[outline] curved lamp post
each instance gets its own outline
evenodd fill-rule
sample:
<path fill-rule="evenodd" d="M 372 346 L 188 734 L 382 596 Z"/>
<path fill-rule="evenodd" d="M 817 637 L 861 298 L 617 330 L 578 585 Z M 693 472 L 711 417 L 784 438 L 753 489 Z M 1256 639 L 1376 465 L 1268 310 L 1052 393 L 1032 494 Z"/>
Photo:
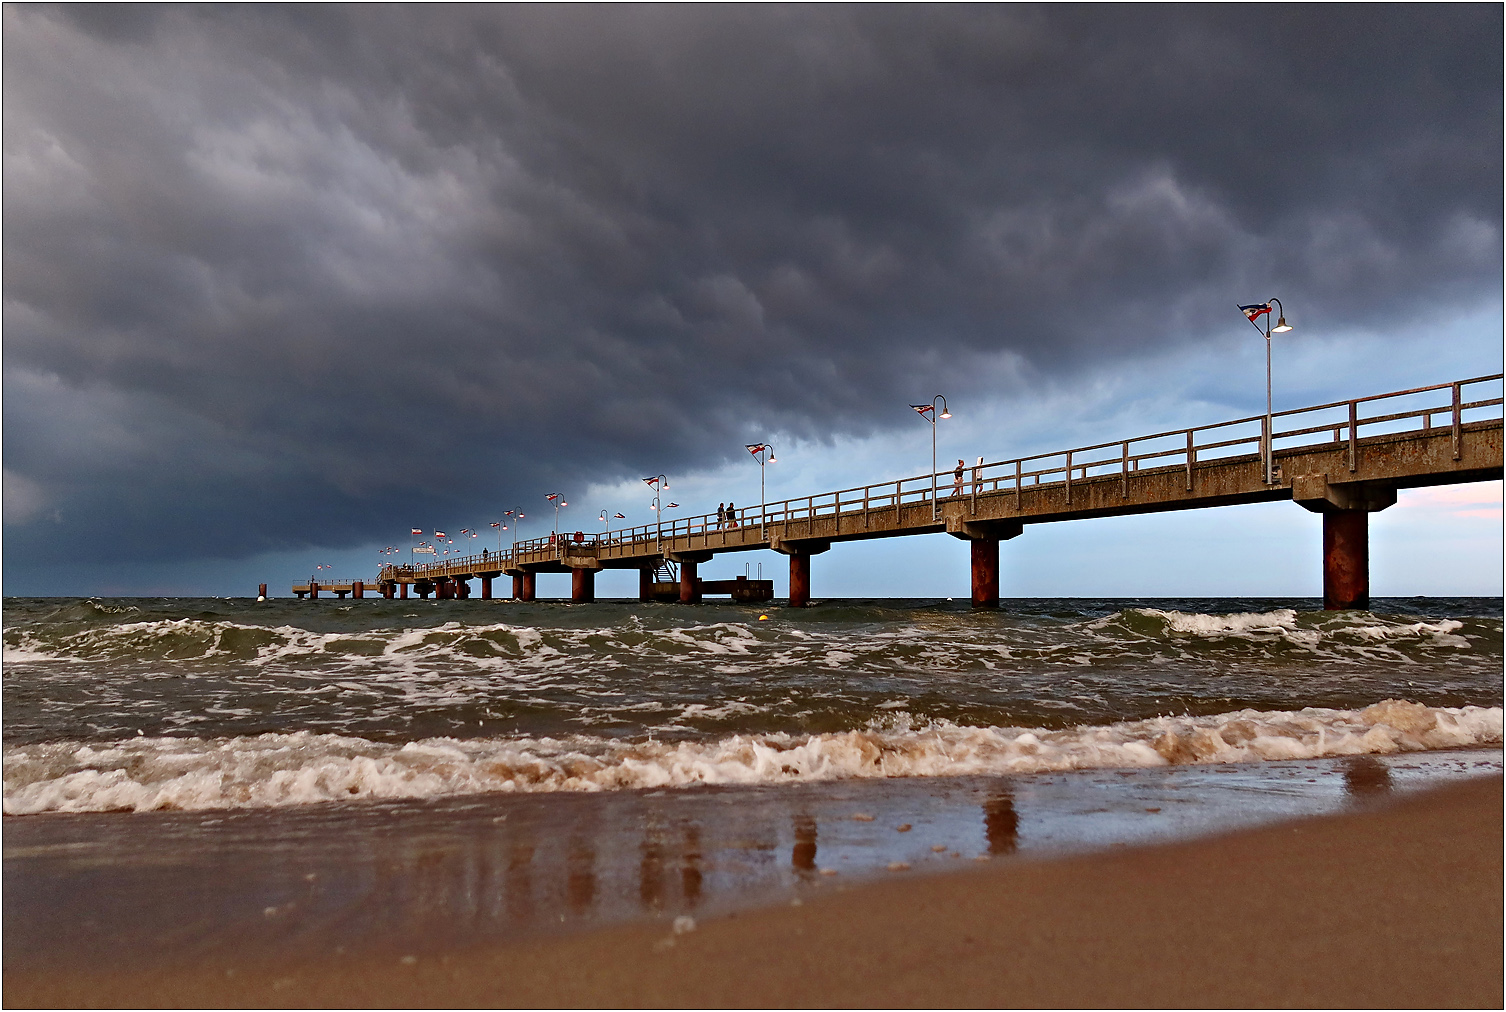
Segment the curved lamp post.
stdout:
<path fill-rule="evenodd" d="M 757 444 L 745 444 L 745 447 L 760 465 L 760 537 L 767 539 L 766 522 L 766 501 L 764 467 L 766 463 L 777 462 L 772 444 L 766 442 Z"/>
<path fill-rule="evenodd" d="M 1266 302 L 1238 307 L 1260 333 L 1259 317 L 1265 316 L 1265 329 L 1263 333 L 1266 342 L 1267 406 L 1264 429 L 1263 448 L 1265 479 L 1266 484 L 1274 484 L 1272 445 L 1274 435 L 1272 401 L 1271 334 L 1284 333 L 1293 329 L 1284 318 L 1284 308 L 1279 299 L 1273 297 Z M 1270 318 L 1272 310 L 1271 303 L 1275 303 L 1278 321 L 1273 328 Z"/>
<path fill-rule="evenodd" d="M 911 404 L 911 408 L 931 423 L 932 431 L 932 452 L 931 497 L 933 517 L 933 521 L 937 519 L 939 515 L 937 500 L 936 459 L 936 405 L 939 400 L 941 407 L 941 413 L 939 417 L 945 419 L 952 417 L 947 407 L 946 397 L 938 394 L 933 399 L 931 403 L 921 405 Z"/>
<path fill-rule="evenodd" d="M 662 551 L 662 517 L 660 503 L 661 490 L 665 491 L 669 489 L 666 475 L 661 474 L 641 479 L 654 490 L 654 503 L 653 507 L 656 517 L 656 544 Z"/>
<path fill-rule="evenodd" d="M 558 523 L 558 513 L 561 507 L 569 505 L 558 492 L 546 495 L 546 500 L 550 502 L 554 505 L 554 541 L 556 552 L 559 552 Z"/>

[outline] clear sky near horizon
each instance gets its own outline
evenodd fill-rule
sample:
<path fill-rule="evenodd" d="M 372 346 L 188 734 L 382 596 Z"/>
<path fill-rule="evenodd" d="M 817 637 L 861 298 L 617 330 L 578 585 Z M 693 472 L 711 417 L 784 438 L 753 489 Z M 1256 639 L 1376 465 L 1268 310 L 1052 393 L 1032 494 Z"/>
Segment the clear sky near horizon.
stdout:
<path fill-rule="evenodd" d="M 13 595 L 243 595 L 265 581 L 278 594 L 322 563 L 347 576 L 369 575 L 411 528 L 483 530 L 508 507 L 526 510 L 525 538 L 548 530 L 546 492 L 565 493 L 562 529 L 596 531 L 601 509 L 651 521 L 642 474 L 667 472 L 683 514 L 758 503 L 758 469 L 743 444 L 771 440 L 770 500 L 927 471 L 931 430 L 907 405 L 945 393 L 954 417 L 938 424 L 938 459 L 997 459 L 1254 414 L 1264 409 L 1264 343 L 1235 305 L 1279 296 L 1295 329 L 1274 344 L 1277 410 L 1502 371 L 1502 9 L 1497 5 L 1265 7 L 191 7 L 5 5 L 3 17 L 4 594 Z M 1289 502 L 1029 527 L 1001 549 L 1004 596 L 1318 596 L 1320 519 Z M 1371 521 L 1375 596 L 1502 594 L 1502 483 L 1411 490 Z M 966 596 L 967 546 L 939 535 L 839 545 L 813 561 L 813 596 Z M 718 556 L 701 571 L 711 579 L 762 567 L 784 593 L 785 559 L 763 552 Z M 634 573 L 603 573 L 599 596 L 633 595 Z M 569 577 L 542 575 L 540 595 L 566 596 Z"/>

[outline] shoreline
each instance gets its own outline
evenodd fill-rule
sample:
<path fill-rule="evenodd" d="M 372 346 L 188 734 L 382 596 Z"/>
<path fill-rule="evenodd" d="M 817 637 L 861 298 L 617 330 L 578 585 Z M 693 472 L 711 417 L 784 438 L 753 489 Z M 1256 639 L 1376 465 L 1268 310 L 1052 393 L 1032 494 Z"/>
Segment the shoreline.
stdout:
<path fill-rule="evenodd" d="M 1288 821 L 1189 841 L 843 885 L 799 903 L 710 916 L 678 935 L 662 922 L 642 922 L 529 941 L 495 943 L 406 958 L 354 956 L 331 960 L 272 960 L 227 968 L 212 959 L 155 971 L 6 970 L 3 1001 L 12 1007 L 365 1006 L 970 1006 L 1174 1005 L 1494 1007 L 1502 986 L 1502 777 L 1488 776 L 1417 792 L 1353 812 Z"/>

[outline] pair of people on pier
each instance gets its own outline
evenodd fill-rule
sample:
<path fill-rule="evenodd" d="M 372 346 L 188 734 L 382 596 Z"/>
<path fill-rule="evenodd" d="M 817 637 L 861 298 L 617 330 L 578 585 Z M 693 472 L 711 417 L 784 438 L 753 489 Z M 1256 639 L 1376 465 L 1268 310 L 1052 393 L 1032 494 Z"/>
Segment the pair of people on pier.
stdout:
<path fill-rule="evenodd" d="M 719 504 L 717 516 L 718 518 L 718 530 L 737 527 L 738 525 L 735 505 L 731 503 Z"/>

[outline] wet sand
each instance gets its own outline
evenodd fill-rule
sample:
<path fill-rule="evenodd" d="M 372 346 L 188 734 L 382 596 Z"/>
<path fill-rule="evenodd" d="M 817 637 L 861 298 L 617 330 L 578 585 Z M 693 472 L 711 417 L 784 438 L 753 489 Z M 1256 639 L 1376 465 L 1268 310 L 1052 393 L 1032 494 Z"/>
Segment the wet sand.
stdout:
<path fill-rule="evenodd" d="M 1502 779 L 1488 777 L 1408 795 L 1363 811 L 1282 823 L 1201 840 L 1058 859 L 978 863 L 965 872 L 921 876 L 897 869 L 888 880 L 829 888 L 789 905 L 700 917 L 694 929 L 676 934 L 663 922 L 631 924 L 525 942 L 512 941 L 413 956 L 244 960 L 228 973 L 223 961 L 202 959 L 168 969 L 92 971 L 84 965 L 5 971 L 4 1000 L 9 1007 L 272 1006 L 282 1007 L 589 1006 L 1250 1006 L 1499 1007 L 1502 993 Z"/>

